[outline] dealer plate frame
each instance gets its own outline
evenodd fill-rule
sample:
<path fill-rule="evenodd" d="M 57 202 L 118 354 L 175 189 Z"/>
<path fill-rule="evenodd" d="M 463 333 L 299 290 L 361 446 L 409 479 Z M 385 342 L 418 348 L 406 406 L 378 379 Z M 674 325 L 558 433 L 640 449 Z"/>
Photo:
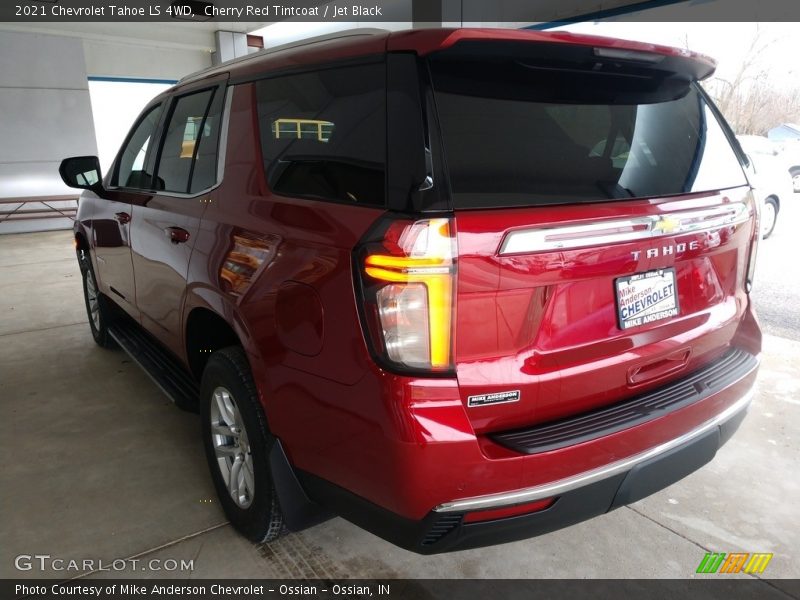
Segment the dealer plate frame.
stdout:
<path fill-rule="evenodd" d="M 641 272 L 618 278 L 614 280 L 614 298 L 617 317 L 617 326 L 623 331 L 643 326 L 673 318 L 681 314 L 678 290 L 678 280 L 675 267 L 668 267 Z M 663 279 L 670 276 L 672 285 L 672 298 L 674 306 L 667 308 L 662 308 L 658 311 L 651 311 L 651 307 L 644 309 L 634 317 L 623 318 L 620 302 L 620 290 L 632 284 L 641 284 L 651 279 Z M 658 318 L 645 320 L 654 313 L 665 312 L 669 313 Z M 657 292 L 665 287 L 659 286 L 653 293 Z M 664 300 L 653 305 L 654 308 Z M 634 319 L 639 320 L 634 323 Z"/>

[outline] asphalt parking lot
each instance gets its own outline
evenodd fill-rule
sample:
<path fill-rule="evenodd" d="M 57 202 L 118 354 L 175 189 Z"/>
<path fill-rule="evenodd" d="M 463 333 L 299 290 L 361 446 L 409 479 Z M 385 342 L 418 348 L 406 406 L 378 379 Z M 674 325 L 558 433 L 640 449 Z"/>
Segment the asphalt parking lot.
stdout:
<path fill-rule="evenodd" d="M 797 333 L 798 300 L 797 237 L 793 232 L 794 219 L 785 209 L 773 238 L 763 243 L 757 300 L 767 332 L 758 393 L 742 428 L 709 465 L 675 485 L 640 502 L 576 526 L 522 542 L 426 558 L 401 550 L 338 518 L 264 546 L 249 543 L 232 531 L 216 501 L 202 451 L 197 416 L 176 409 L 123 352 L 103 350 L 92 342 L 87 323 L 69 231 L 0 236 L 0 406 L 5 417 L 0 421 L 3 467 L 0 473 L 0 577 L 65 578 L 88 575 L 103 577 L 412 578 L 692 578 L 705 552 L 772 552 L 775 556 L 762 576 L 765 585 L 789 590 L 782 578 L 800 578 L 800 503 L 800 439 L 800 342 Z M 137 559 L 120 571 L 54 570 L 52 564 L 20 572 L 15 566 L 16 556 L 38 554 L 69 560 Z M 153 564 L 166 565 L 168 559 L 193 561 L 192 571 L 155 570 Z"/>

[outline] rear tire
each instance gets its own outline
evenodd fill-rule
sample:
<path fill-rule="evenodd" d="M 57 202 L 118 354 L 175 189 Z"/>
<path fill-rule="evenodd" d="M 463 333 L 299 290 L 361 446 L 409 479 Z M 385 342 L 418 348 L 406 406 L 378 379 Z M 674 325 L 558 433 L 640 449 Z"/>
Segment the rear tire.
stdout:
<path fill-rule="evenodd" d="M 234 346 L 217 351 L 210 358 L 203 372 L 200 396 L 200 412 L 203 441 L 212 478 L 225 514 L 236 529 L 253 542 L 266 542 L 276 539 L 283 531 L 283 520 L 269 466 L 269 454 L 275 439 L 269 432 L 246 356 L 242 348 Z"/>
<path fill-rule="evenodd" d="M 794 167 L 790 169 L 790 175 L 792 179 L 793 189 L 794 193 L 800 193 L 800 167 Z"/>
<path fill-rule="evenodd" d="M 78 250 L 78 258 L 81 271 L 85 304 L 91 332 L 94 340 L 99 346 L 106 348 L 113 348 L 117 345 L 108 332 L 108 327 L 112 321 L 112 312 L 104 295 L 100 292 L 88 252 L 84 250 Z"/>
<path fill-rule="evenodd" d="M 777 220 L 779 209 L 777 201 L 773 198 L 767 198 L 764 203 L 762 214 L 762 239 L 767 239 L 773 233 Z"/>

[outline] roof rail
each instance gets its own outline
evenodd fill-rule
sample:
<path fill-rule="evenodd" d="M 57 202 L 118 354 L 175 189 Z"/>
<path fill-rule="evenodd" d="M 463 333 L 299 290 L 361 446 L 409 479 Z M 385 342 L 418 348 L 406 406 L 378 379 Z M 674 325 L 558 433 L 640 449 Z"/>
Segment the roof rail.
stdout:
<path fill-rule="evenodd" d="M 388 29 L 374 28 L 354 28 L 295 41 L 268 48 L 262 49 L 256 52 L 229 60 L 213 66 L 193 72 L 179 79 L 178 85 L 190 79 L 219 68 L 237 64 L 260 57 L 289 49 L 296 48 L 347 37 L 368 36 L 390 33 Z"/>

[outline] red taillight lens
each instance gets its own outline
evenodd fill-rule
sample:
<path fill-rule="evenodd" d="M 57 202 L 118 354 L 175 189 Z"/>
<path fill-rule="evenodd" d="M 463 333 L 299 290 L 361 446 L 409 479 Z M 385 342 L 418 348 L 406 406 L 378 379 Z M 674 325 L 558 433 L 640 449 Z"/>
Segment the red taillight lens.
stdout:
<path fill-rule="evenodd" d="M 380 328 L 380 332 L 371 332 L 370 338 L 380 347 L 373 350 L 390 366 L 405 369 L 444 372 L 453 370 L 452 349 L 453 301 L 455 273 L 455 245 L 452 222 L 447 217 L 415 221 L 394 221 L 384 227 L 380 239 L 367 242 L 358 254 L 359 273 L 367 313 L 373 315 L 374 319 L 367 319 L 367 326 Z"/>

